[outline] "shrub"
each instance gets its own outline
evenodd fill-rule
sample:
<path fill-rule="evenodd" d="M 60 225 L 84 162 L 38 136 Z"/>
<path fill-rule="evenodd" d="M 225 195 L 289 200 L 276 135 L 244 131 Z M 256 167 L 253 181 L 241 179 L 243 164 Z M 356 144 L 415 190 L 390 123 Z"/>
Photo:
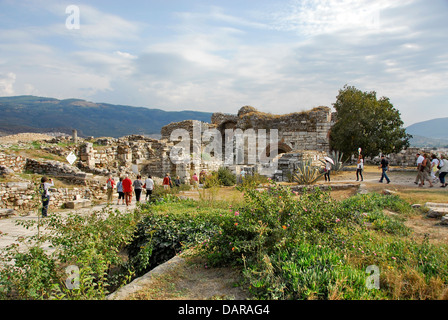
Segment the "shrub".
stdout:
<path fill-rule="evenodd" d="M 127 248 L 131 266 L 139 274 L 143 273 L 173 257 L 185 248 L 192 247 L 202 242 L 205 246 L 207 241 L 217 233 L 218 227 L 219 214 L 226 215 L 226 211 L 222 209 L 210 209 L 210 207 L 200 207 L 194 200 L 182 200 L 171 198 L 163 202 L 156 203 L 142 207 L 145 216 L 138 226 L 133 240 Z"/>
<path fill-rule="evenodd" d="M 244 206 L 220 221 L 219 230 L 202 249 L 202 254 L 207 257 L 211 265 L 235 264 L 243 267 L 247 286 L 257 298 L 270 299 L 384 299 L 391 298 L 398 284 L 386 277 L 388 270 L 400 267 L 400 275 L 412 270 L 416 278 L 420 277 L 426 284 L 421 284 L 421 297 L 426 296 L 431 284 L 438 284 L 438 291 L 431 293 L 433 297 L 442 295 L 448 282 L 447 271 L 446 247 L 438 249 L 410 241 L 402 237 L 410 234 L 400 216 L 388 216 L 382 210 L 386 208 L 398 210 L 401 215 L 411 208 L 399 198 L 375 194 L 359 195 L 341 202 L 333 200 L 328 193 L 316 188 L 306 191 L 297 197 L 286 187 L 273 184 L 268 190 L 262 191 L 252 188 L 243 188 L 245 199 Z M 365 269 L 371 265 L 379 266 L 381 273 L 381 289 L 368 289 L 366 285 L 367 274 Z M 417 296 L 415 292 L 402 297 Z"/>
<path fill-rule="evenodd" d="M 140 215 L 138 211 L 123 213 L 106 208 L 101 212 L 93 212 L 84 216 L 78 213 L 69 213 L 65 216 L 53 215 L 37 221 L 28 221 L 21 224 L 27 228 L 33 227 L 37 222 L 39 228 L 45 228 L 45 232 L 40 232 L 32 236 L 19 239 L 19 243 L 30 247 L 29 251 L 21 252 L 18 244 L 14 244 L 0 251 L 0 261 L 5 267 L 0 270 L 0 294 L 8 298 L 12 295 L 17 299 L 100 299 L 129 279 L 129 270 L 123 270 L 117 273 L 124 264 L 124 257 L 119 253 L 131 240 Z M 68 276 L 65 272 L 65 266 L 75 265 L 79 270 L 79 288 L 66 288 L 65 281 Z M 41 248 L 44 243 L 54 249 L 50 255 Z"/>
<path fill-rule="evenodd" d="M 235 185 L 236 181 L 236 177 L 231 171 L 231 170 L 225 167 L 220 167 L 218 170 L 218 179 L 221 185 L 227 186 L 231 186 Z"/>

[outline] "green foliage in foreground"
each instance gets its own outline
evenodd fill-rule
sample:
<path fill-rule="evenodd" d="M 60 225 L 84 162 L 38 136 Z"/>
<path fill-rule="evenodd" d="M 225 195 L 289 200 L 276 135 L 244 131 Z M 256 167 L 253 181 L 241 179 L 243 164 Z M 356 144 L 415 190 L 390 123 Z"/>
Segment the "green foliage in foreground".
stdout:
<path fill-rule="evenodd" d="M 126 259 L 120 252 L 132 239 L 137 223 L 140 219 L 139 211 L 122 213 L 107 208 L 102 211 L 83 215 L 76 213 L 69 213 L 64 217 L 57 215 L 51 215 L 44 219 L 24 221 L 19 223 L 26 228 L 37 228 L 41 231 L 30 237 L 20 237 L 16 243 L 0 250 L 0 299 L 102 299 L 109 293 L 130 279 L 134 271 L 125 263 Z M 74 266 L 78 272 L 74 273 L 68 272 Z M 48 247 L 51 251 L 44 251 L 43 247 Z"/>
<path fill-rule="evenodd" d="M 241 188 L 245 198 L 243 202 L 236 204 L 220 202 L 206 203 L 190 200 L 182 200 L 171 194 L 157 196 L 152 203 L 142 205 L 134 212 L 120 213 L 110 210 L 85 216 L 69 215 L 65 218 L 54 216 L 38 222 L 47 230 L 30 239 L 22 239 L 19 244 L 28 246 L 29 250 L 19 250 L 16 244 L 0 251 L 0 299 L 104 299 L 106 295 L 128 281 L 185 250 L 194 248 L 193 252 L 206 258 L 209 266 L 231 265 L 241 268 L 244 279 L 241 285 L 247 288 L 255 299 L 432 299 L 447 298 L 448 286 L 448 249 L 446 245 L 434 245 L 425 240 L 414 239 L 410 230 L 403 224 L 404 217 L 415 214 L 408 203 L 395 196 L 386 196 L 374 193 L 354 196 L 342 201 L 333 200 L 328 193 L 317 188 L 298 194 L 283 186 L 271 184 L 269 189 L 260 191 L 250 186 Z M 67 265 L 79 267 L 78 287 L 67 288 Z M 379 290 L 366 286 L 376 275 L 379 280 Z M 377 266 L 378 273 L 369 274 L 365 271 L 370 266 Z M 43 251 L 42 245 L 50 245 L 54 250 L 50 253 Z M 384 209 L 395 212 L 389 215 Z M 36 225 L 24 224 L 28 228 Z"/>
<path fill-rule="evenodd" d="M 180 242 L 189 248 L 196 247 L 196 252 L 207 258 L 209 266 L 235 265 L 243 269 L 244 284 L 256 298 L 265 299 L 436 299 L 442 297 L 448 285 L 448 251 L 446 246 L 435 246 L 425 241 L 412 240 L 411 232 L 403 223 L 403 217 L 413 213 L 410 205 L 397 197 L 376 194 L 358 195 L 343 201 L 334 201 L 328 194 L 316 188 L 300 195 L 295 194 L 285 187 L 272 184 L 269 190 L 261 192 L 252 188 L 244 188 L 245 201 L 237 208 L 202 208 L 194 202 L 179 201 L 154 205 L 149 208 L 150 213 L 139 231 L 138 242 L 133 242 L 134 250 L 145 244 L 152 244 L 154 251 L 158 247 L 161 252 L 181 250 Z M 370 265 L 378 267 L 379 289 L 366 287 L 370 274 L 365 272 Z M 394 211 L 396 215 L 386 214 L 383 209 Z M 145 232 L 153 233 L 145 237 Z"/>

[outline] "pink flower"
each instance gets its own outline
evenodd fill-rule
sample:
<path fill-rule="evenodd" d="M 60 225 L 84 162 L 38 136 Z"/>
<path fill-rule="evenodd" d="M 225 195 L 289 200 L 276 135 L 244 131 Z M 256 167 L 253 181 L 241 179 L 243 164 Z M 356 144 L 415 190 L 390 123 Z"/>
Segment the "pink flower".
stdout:
<path fill-rule="evenodd" d="M 239 216 L 239 212 L 237 210 L 235 213 L 235 216 Z"/>
<path fill-rule="evenodd" d="M 393 256 L 392 259 L 395 260 L 396 260 L 396 257 Z"/>
<path fill-rule="evenodd" d="M 341 221 L 338 217 L 335 222 L 337 223 Z"/>

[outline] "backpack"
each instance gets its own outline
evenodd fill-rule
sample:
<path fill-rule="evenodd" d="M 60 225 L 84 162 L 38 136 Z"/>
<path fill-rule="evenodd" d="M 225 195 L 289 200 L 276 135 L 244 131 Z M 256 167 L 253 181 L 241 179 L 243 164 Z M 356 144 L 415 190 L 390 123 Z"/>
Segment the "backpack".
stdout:
<path fill-rule="evenodd" d="M 42 197 L 46 196 L 48 195 L 48 191 L 44 184 L 45 183 L 41 183 L 39 187 L 39 191 L 40 191 Z"/>

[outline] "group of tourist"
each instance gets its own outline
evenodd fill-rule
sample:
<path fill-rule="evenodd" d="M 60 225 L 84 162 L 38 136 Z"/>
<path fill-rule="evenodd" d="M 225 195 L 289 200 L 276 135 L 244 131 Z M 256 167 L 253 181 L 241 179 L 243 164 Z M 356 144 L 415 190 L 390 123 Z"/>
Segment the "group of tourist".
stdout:
<path fill-rule="evenodd" d="M 146 192 L 145 200 L 150 200 L 154 189 L 154 181 L 150 175 L 143 181 L 141 175 L 137 175 L 137 178 L 133 182 L 128 175 L 120 177 L 117 184 L 110 174 L 107 181 L 107 200 L 109 203 L 113 201 L 113 194 L 115 187 L 118 194 L 117 205 L 119 205 L 121 200 L 122 204 L 128 206 L 131 204 L 132 196 L 134 193 L 137 204 L 140 200 L 144 189 Z M 431 188 L 440 181 L 441 187 L 445 188 L 448 184 L 445 179 L 448 172 L 448 160 L 446 155 L 442 155 L 439 159 L 435 154 L 421 153 L 417 153 L 417 167 L 418 173 L 414 182 L 420 187 L 424 186 L 426 181 Z M 49 189 L 54 185 L 52 180 L 46 177 L 42 177 L 40 186 L 42 198 L 42 216 L 46 218 L 50 199 L 50 194 Z M 172 180 L 168 172 L 164 178 L 162 184 L 165 190 L 181 185 L 181 181 L 179 176 Z M 382 154 L 379 168 L 383 171 L 379 182 L 383 182 L 384 178 L 390 184 L 390 180 L 387 174 L 389 167 L 389 162 Z M 358 181 L 363 179 L 364 160 L 360 153 L 357 160 L 356 175 Z M 324 171 L 325 181 L 330 182 L 330 178 L 331 164 L 326 160 Z M 195 172 L 191 179 L 193 186 L 197 188 L 201 178 L 206 175 L 201 172 L 199 178 Z"/>
<path fill-rule="evenodd" d="M 143 182 L 141 175 L 137 175 L 137 177 L 133 182 L 127 174 L 125 177 L 120 177 L 118 183 L 116 183 L 116 190 L 118 194 L 117 205 L 119 205 L 121 200 L 122 204 L 128 206 L 131 204 L 132 196 L 134 192 L 135 196 L 136 203 L 140 202 L 142 191 L 145 190 L 146 192 L 145 200 L 150 199 L 154 189 L 154 182 L 151 176 L 148 176 Z M 112 202 L 113 198 L 113 194 L 115 187 L 115 181 L 113 177 L 109 176 L 107 183 L 107 201 Z"/>
<path fill-rule="evenodd" d="M 441 155 L 439 160 L 436 154 L 418 153 L 417 154 L 417 170 L 418 172 L 414 183 L 422 187 L 423 187 L 427 181 L 430 187 L 432 187 L 440 180 L 441 186 L 439 187 L 446 187 L 447 183 L 445 177 L 448 172 L 448 161 L 446 155 Z M 384 179 L 390 184 L 390 180 L 387 174 L 389 167 L 389 163 L 385 156 L 381 154 L 381 161 L 379 167 L 382 171 L 381 177 L 379 182 L 382 183 Z M 362 174 L 364 163 L 362 155 L 360 154 L 357 160 L 357 169 L 356 171 L 357 181 L 359 181 L 359 176 L 363 182 L 363 176 Z"/>
<path fill-rule="evenodd" d="M 445 179 L 445 177 L 448 172 L 448 160 L 446 155 L 441 155 L 440 159 L 434 154 L 429 155 L 428 153 L 417 153 L 417 167 L 418 173 L 414 182 L 414 183 L 419 185 L 419 187 L 424 187 L 425 181 L 428 182 L 430 187 L 434 187 L 432 186 L 440 180 L 441 186 L 443 188 L 447 186 Z"/>
<path fill-rule="evenodd" d="M 135 194 L 135 199 L 137 203 L 140 201 L 143 190 L 146 191 L 145 201 L 151 198 L 154 188 L 154 181 L 150 175 L 143 181 L 141 175 L 137 175 L 136 179 L 132 181 L 127 174 L 124 178 L 120 176 L 118 183 L 116 183 L 113 177 L 109 175 L 106 185 L 107 191 L 107 202 L 113 202 L 113 194 L 115 187 L 118 194 L 117 205 L 119 205 L 121 200 L 122 204 L 130 205 L 132 199 L 132 195 Z M 182 184 L 179 175 L 173 180 L 168 172 L 162 180 L 162 185 L 165 191 L 174 187 L 178 187 Z M 194 187 L 198 188 L 199 178 L 195 172 L 191 179 Z"/>

